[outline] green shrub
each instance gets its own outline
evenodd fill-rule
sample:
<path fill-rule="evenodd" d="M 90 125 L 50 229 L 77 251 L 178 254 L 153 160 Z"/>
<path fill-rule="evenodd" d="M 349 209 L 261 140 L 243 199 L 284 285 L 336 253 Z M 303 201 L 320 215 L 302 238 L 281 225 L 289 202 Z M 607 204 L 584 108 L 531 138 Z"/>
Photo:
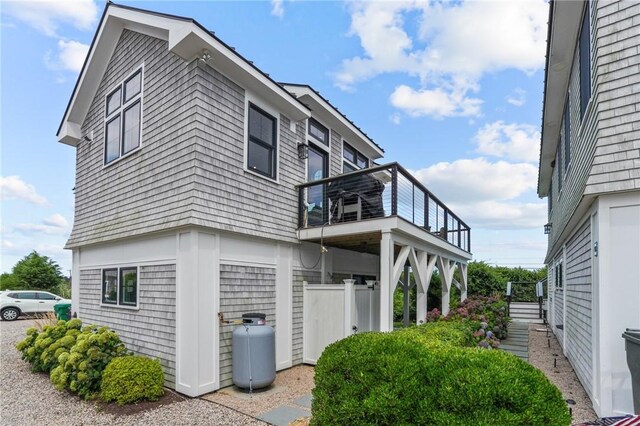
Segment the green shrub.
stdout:
<path fill-rule="evenodd" d="M 164 395 L 164 374 L 159 361 L 141 356 L 127 356 L 115 358 L 108 364 L 103 373 L 101 388 L 101 398 L 106 401 L 115 401 L 121 405 L 146 400 L 156 400 Z"/>
<path fill-rule="evenodd" d="M 32 364 L 32 371 L 43 372 L 49 372 L 58 365 L 57 358 L 60 353 L 64 350 L 69 350 L 75 343 L 76 336 L 80 333 L 80 329 L 83 323 L 78 319 L 73 319 L 69 321 L 60 320 L 54 325 L 45 325 L 40 333 L 34 326 L 26 330 L 27 337 L 20 342 L 15 346 L 22 354 L 22 358 Z"/>
<path fill-rule="evenodd" d="M 418 339 L 424 344 L 430 347 L 439 347 L 443 345 L 461 347 L 471 347 L 475 346 L 477 342 L 473 335 L 474 332 L 480 328 L 480 324 L 476 322 L 443 321 L 431 322 L 396 331 L 400 334 L 406 333 Z"/>
<path fill-rule="evenodd" d="M 315 371 L 311 425 L 347 424 L 352 425 L 395 425 L 424 424 L 447 425 L 570 425 L 571 418 L 560 391 L 538 370 L 513 355 L 500 351 L 471 348 L 460 348 L 448 343 L 438 346 L 424 345 L 425 335 L 436 334 L 436 328 L 426 329 L 421 337 L 420 331 L 384 333 L 365 333 L 352 336 L 328 346 L 319 359 Z M 437 329 L 448 336 L 451 328 Z M 451 338 L 450 343 L 463 341 Z"/>
<path fill-rule="evenodd" d="M 102 375 L 105 368 L 113 358 L 127 355 L 126 348 L 116 333 L 106 327 L 97 328 L 91 326 L 83 328 L 81 333 L 77 336 L 76 343 L 68 350 L 61 351 L 58 356 L 58 366 L 51 371 L 50 378 L 56 389 L 61 390 L 67 389 L 85 398 L 91 398 L 100 391 Z"/>

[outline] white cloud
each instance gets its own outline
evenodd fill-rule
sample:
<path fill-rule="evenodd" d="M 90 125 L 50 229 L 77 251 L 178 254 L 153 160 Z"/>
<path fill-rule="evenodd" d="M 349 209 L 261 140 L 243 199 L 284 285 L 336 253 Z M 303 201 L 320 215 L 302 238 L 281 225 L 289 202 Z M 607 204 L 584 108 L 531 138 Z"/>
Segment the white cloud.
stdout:
<path fill-rule="evenodd" d="M 67 41 L 63 40 L 58 40 L 58 50 L 55 56 L 49 50 L 45 55 L 44 60 L 47 67 L 53 70 L 65 70 L 79 72 L 81 69 L 87 55 L 90 46 L 76 41 L 71 40 Z"/>
<path fill-rule="evenodd" d="M 42 224 L 32 224 L 28 223 L 18 224 L 15 226 L 15 230 L 23 234 L 27 235 L 44 233 L 50 235 L 62 235 L 68 233 L 69 222 L 60 214 L 56 213 L 49 217 L 42 220 Z"/>
<path fill-rule="evenodd" d="M 47 203 L 46 198 L 38 194 L 34 186 L 25 182 L 17 175 L 11 175 L 13 176 L 0 177 L 0 199 L 7 200 L 20 199 L 34 204 L 43 205 Z"/>
<path fill-rule="evenodd" d="M 87 30 L 91 29 L 97 18 L 99 12 L 98 7 L 93 0 L 32 0 L 30 1 L 15 1 L 2 3 L 6 13 L 20 20 L 25 22 L 36 29 L 51 37 L 56 37 L 60 24 L 69 24 L 80 30 Z"/>
<path fill-rule="evenodd" d="M 470 204 L 452 204 L 451 208 L 461 217 L 472 227 L 479 227 L 487 229 L 511 229 L 538 228 L 546 222 L 547 208 L 546 203 L 514 203 L 491 201 L 486 201 Z"/>
<path fill-rule="evenodd" d="M 284 0 L 271 0 L 271 14 L 276 17 L 281 18 L 284 16 L 283 1 Z"/>
<path fill-rule="evenodd" d="M 481 100 L 467 97 L 468 92 L 478 91 L 478 84 L 483 74 L 508 69 L 515 69 L 530 73 L 543 67 L 546 42 L 546 23 L 548 6 L 544 0 L 532 0 L 513 2 L 496 1 L 432 2 L 421 0 L 392 2 L 381 1 L 349 3 L 352 15 L 350 34 L 359 37 L 363 51 L 362 55 L 343 60 L 338 71 L 334 73 L 335 84 L 344 90 L 352 90 L 357 83 L 384 73 L 401 73 L 420 78 L 420 87 L 402 89 L 400 94 L 414 93 L 413 101 L 408 109 L 411 115 L 418 116 L 423 115 L 441 117 L 456 115 L 479 115 Z M 409 29 L 419 26 L 418 36 L 411 37 Z M 400 86 L 394 92 L 391 101 L 397 103 Z"/>
<path fill-rule="evenodd" d="M 1 247 L 4 249 L 11 249 L 15 247 L 15 243 L 14 245 L 12 242 L 5 239 L 2 239 L 1 243 Z"/>
<path fill-rule="evenodd" d="M 480 114 L 481 99 L 465 97 L 466 90 L 456 90 L 448 91 L 441 88 L 436 88 L 432 90 L 425 89 L 415 90 L 406 85 L 402 85 L 395 88 L 394 92 L 390 95 L 390 101 L 393 106 L 404 111 L 410 115 L 415 117 L 424 116 L 431 116 L 438 119 L 445 117 L 458 116 L 476 116 Z"/>
<path fill-rule="evenodd" d="M 537 180 L 537 168 L 533 165 L 525 163 L 514 164 L 503 161 L 491 162 L 482 157 L 473 159 L 461 159 L 451 162 L 441 162 L 413 172 L 414 176 L 446 203 L 453 202 L 457 203 L 489 201 L 499 201 L 515 199 L 528 191 L 535 189 Z"/>
<path fill-rule="evenodd" d="M 516 161 L 523 161 L 532 163 L 536 163 L 539 158 L 539 147 L 541 135 L 537 127 L 527 124 L 507 124 L 502 121 L 498 121 L 488 124 L 478 130 L 473 140 L 477 143 L 477 152 L 487 155 L 504 158 Z"/>
<path fill-rule="evenodd" d="M 512 105 L 519 107 L 524 105 L 526 102 L 526 92 L 525 90 L 520 88 L 516 88 L 511 94 L 506 97 L 507 102 Z"/>
<path fill-rule="evenodd" d="M 396 112 L 397 113 L 393 113 L 389 118 L 389 119 L 394 125 L 398 125 L 401 123 L 402 119 L 402 118 L 401 114 Z"/>
<path fill-rule="evenodd" d="M 491 162 L 484 158 L 462 159 L 451 162 L 442 162 L 411 173 L 445 203 L 470 226 L 491 229 L 516 229 L 537 227 L 546 220 L 546 203 L 530 203 L 517 200 L 535 189 L 537 173 L 537 168 L 533 165 L 525 163 L 510 163 L 503 161 Z"/>
<path fill-rule="evenodd" d="M 43 224 L 54 227 L 62 228 L 66 228 L 70 225 L 69 224 L 65 217 L 60 214 L 56 213 L 49 217 L 44 219 Z"/>

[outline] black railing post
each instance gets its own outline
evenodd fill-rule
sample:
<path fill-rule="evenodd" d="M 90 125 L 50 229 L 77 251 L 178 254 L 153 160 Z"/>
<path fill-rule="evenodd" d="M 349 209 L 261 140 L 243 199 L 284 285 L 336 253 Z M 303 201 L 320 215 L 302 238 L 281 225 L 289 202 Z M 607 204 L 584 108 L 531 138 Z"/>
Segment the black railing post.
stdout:
<path fill-rule="evenodd" d="M 471 252 L 470 244 L 471 240 L 470 228 L 467 227 L 467 251 L 470 252 Z"/>
<path fill-rule="evenodd" d="M 298 200 L 298 206 L 299 204 L 298 213 L 298 227 L 299 229 L 303 228 L 304 222 L 303 223 L 304 209 L 304 187 L 300 187 L 299 189 Z"/>
<path fill-rule="evenodd" d="M 461 228 L 462 226 L 460 221 L 458 218 L 457 223 L 457 227 L 458 239 L 457 244 L 460 249 L 462 245 L 461 239 L 462 237 L 462 232 Z"/>
<path fill-rule="evenodd" d="M 397 164 L 392 164 L 391 177 L 391 215 L 396 217 L 397 213 L 397 190 L 398 180 L 397 176 L 398 172 Z"/>
<path fill-rule="evenodd" d="M 444 207 L 443 205 L 444 219 L 444 227 L 443 225 L 444 230 L 444 234 L 443 238 L 447 241 L 449 241 L 448 238 L 449 233 L 448 232 L 448 210 L 445 205 Z"/>
<path fill-rule="evenodd" d="M 424 226 L 426 230 L 430 231 L 429 220 L 429 195 L 425 191 L 424 196 Z"/>

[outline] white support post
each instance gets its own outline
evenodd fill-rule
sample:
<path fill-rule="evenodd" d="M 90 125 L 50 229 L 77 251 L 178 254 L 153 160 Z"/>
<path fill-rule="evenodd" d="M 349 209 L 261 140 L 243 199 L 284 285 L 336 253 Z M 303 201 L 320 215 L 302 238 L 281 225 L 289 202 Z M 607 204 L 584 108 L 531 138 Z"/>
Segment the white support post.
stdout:
<path fill-rule="evenodd" d="M 395 288 L 404 270 L 404 267 L 411 251 L 412 250 L 410 246 L 403 246 L 400 251 L 397 260 L 393 263 L 393 246 L 391 252 L 393 268 L 393 274 L 391 282 L 391 287 L 392 294 L 395 290 Z"/>
<path fill-rule="evenodd" d="M 355 293 L 355 289 L 354 284 L 356 280 L 350 279 L 343 280 L 344 284 L 344 337 L 347 337 L 354 333 L 353 328 L 355 322 L 356 314 Z"/>
<path fill-rule="evenodd" d="M 461 301 L 462 301 L 466 300 L 467 296 L 468 285 L 467 278 L 467 264 L 458 263 L 458 269 L 460 277 L 461 293 Z"/>
<path fill-rule="evenodd" d="M 417 292 L 417 306 L 416 313 L 417 311 L 416 319 L 418 325 L 426 321 L 428 297 L 427 295 L 437 258 L 436 254 L 429 256 L 427 252 L 419 251 L 417 254 L 418 269 L 421 271 L 420 278 L 422 284 L 418 283 Z"/>
<path fill-rule="evenodd" d="M 452 263 L 456 263 L 446 259 L 441 256 L 438 256 L 438 268 L 440 272 L 441 277 L 442 299 L 442 314 L 447 315 L 449 311 L 450 301 L 450 291 L 452 283 L 453 273 Z"/>
<path fill-rule="evenodd" d="M 396 285 L 392 285 L 394 270 L 394 245 L 392 236 L 390 231 L 383 231 L 381 236 L 380 259 L 380 331 L 384 332 L 393 330 L 393 303 L 392 292 Z"/>

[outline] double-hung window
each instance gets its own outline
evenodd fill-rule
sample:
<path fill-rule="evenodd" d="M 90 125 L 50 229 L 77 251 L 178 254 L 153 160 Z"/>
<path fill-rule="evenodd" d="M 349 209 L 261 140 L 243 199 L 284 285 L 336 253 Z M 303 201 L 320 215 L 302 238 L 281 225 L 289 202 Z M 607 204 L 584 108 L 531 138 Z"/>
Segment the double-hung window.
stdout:
<path fill-rule="evenodd" d="M 122 267 L 116 268 L 103 269 L 102 274 L 102 304 L 131 307 L 137 307 L 138 303 L 138 267 Z"/>
<path fill-rule="evenodd" d="M 277 121 L 274 117 L 252 104 L 249 103 L 248 121 L 247 169 L 273 179 L 276 179 L 277 161 L 277 138 L 276 131 Z"/>
<path fill-rule="evenodd" d="M 369 167 L 369 160 L 362 154 L 346 142 L 343 142 L 343 173 L 350 172 Z"/>
<path fill-rule="evenodd" d="M 142 90 L 142 83 L 143 73 L 141 67 L 116 87 L 106 96 L 105 115 L 105 131 L 104 164 L 108 164 L 132 152 L 141 146 Z"/>

